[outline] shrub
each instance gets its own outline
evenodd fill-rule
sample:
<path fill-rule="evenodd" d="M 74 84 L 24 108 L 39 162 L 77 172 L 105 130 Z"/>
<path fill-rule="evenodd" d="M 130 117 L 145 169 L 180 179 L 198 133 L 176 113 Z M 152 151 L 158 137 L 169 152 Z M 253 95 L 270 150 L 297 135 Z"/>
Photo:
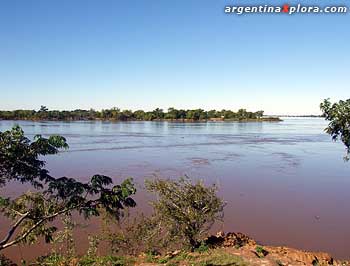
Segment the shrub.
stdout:
<path fill-rule="evenodd" d="M 159 223 L 165 226 L 170 238 L 175 239 L 185 239 L 189 247 L 193 250 L 198 246 L 199 240 L 211 227 L 215 221 L 223 219 L 223 209 L 225 205 L 222 199 L 217 196 L 217 187 L 214 185 L 208 187 L 203 184 L 203 182 L 199 181 L 193 183 L 188 177 L 183 177 L 177 180 L 163 179 L 157 178 L 153 180 L 146 180 L 146 188 L 151 192 L 156 193 L 157 199 L 151 203 L 154 208 L 155 214 Z"/>

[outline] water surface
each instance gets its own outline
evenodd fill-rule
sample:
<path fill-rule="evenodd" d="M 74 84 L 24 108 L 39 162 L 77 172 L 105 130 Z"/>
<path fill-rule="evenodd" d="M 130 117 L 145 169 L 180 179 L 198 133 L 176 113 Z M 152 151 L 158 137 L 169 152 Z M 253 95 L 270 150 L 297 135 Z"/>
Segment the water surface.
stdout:
<path fill-rule="evenodd" d="M 47 157 L 47 166 L 53 176 L 68 176 L 86 180 L 95 173 L 109 175 L 117 182 L 122 178 L 133 176 L 141 189 L 144 179 L 155 175 L 173 178 L 183 175 L 204 179 L 207 183 L 217 182 L 220 187 L 220 194 L 227 202 L 223 227 L 224 231 L 240 231 L 246 233 L 266 245 L 286 245 L 302 249 L 329 252 L 339 258 L 350 258 L 350 192 L 350 164 L 343 161 L 344 149 L 341 144 L 332 142 L 329 136 L 323 132 L 326 122 L 318 118 L 285 118 L 283 122 L 254 122 L 242 123 L 232 122 L 188 123 L 154 122 L 56 122 L 0 121 L 0 131 L 7 130 L 16 123 L 20 124 L 28 136 L 58 134 L 66 136 L 71 149 L 58 155 Z M 145 195 L 141 192 L 136 198 L 140 206 L 145 206 Z M 14 192 L 19 188 L 7 188 L 7 193 Z M 15 252 L 8 252 L 12 258 L 19 254 Z"/>

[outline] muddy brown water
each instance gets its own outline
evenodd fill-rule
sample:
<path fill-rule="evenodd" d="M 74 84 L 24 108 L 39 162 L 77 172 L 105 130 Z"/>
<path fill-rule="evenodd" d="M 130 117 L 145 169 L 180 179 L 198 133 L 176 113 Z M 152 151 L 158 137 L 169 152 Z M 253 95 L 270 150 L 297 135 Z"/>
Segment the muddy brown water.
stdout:
<path fill-rule="evenodd" d="M 70 144 L 70 149 L 57 155 L 47 157 L 47 167 L 53 176 L 65 176 L 74 177 L 84 180 L 97 173 L 109 175 L 117 182 L 127 177 L 133 177 L 140 191 L 136 196 L 139 210 L 145 210 L 149 196 L 142 191 L 144 179 L 156 176 L 175 178 L 185 174 L 191 177 L 204 179 L 208 183 L 219 183 L 220 193 L 227 203 L 224 224 L 219 226 L 226 231 L 242 231 L 265 245 L 285 245 L 301 249 L 316 251 L 326 251 L 338 258 L 350 258 L 350 192 L 350 164 L 343 161 L 344 149 L 341 144 L 332 142 L 329 136 L 323 132 L 326 122 L 318 118 L 285 118 L 283 122 L 245 123 L 218 122 L 204 123 L 134 122 L 119 123 L 103 122 L 42 122 L 20 121 L 0 121 L 0 131 L 7 130 L 16 123 L 20 124 L 28 136 L 58 134 L 65 136 Z M 12 260 L 31 259 L 49 252 L 51 246 L 41 244 L 28 247 L 14 247 L 5 252 Z M 87 227 L 77 230 L 76 238 L 79 251 L 83 252 L 87 246 L 87 235 L 98 231 L 99 224 L 98 220 L 92 220 Z M 1 189 L 1 194 L 15 194 L 24 189 L 19 185 L 12 185 Z M 2 218 L 0 222 L 0 238 L 2 238 L 9 222 Z"/>

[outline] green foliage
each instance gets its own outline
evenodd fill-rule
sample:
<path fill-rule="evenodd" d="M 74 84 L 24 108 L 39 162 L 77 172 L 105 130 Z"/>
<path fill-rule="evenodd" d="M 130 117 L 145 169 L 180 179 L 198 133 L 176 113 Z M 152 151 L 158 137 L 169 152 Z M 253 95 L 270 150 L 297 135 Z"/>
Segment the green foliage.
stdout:
<path fill-rule="evenodd" d="M 57 233 L 53 239 L 52 242 L 57 245 L 60 245 L 59 254 L 64 254 L 66 258 L 74 258 L 76 254 L 76 247 L 75 242 L 73 236 L 73 232 L 77 225 L 76 223 L 71 220 L 69 216 L 64 216 L 62 219 L 63 226 L 64 226 L 62 230 Z"/>
<path fill-rule="evenodd" d="M 58 136 L 52 136 L 48 138 L 44 138 L 40 135 L 35 136 L 34 141 L 32 142 L 24 136 L 24 132 L 19 126 L 15 126 L 10 131 L 0 132 L 0 185 L 4 185 L 8 182 L 13 180 L 22 182 L 23 183 L 28 182 L 37 188 L 43 188 L 42 182 L 48 182 L 51 178 L 47 170 L 43 168 L 45 166 L 45 162 L 39 159 L 40 156 L 58 153 L 59 149 L 67 149 L 68 145 L 64 137 Z"/>
<path fill-rule="evenodd" d="M 67 121 L 76 120 L 93 120 L 97 119 L 122 121 L 135 120 L 140 120 L 147 121 L 167 119 L 172 120 L 183 120 L 185 119 L 193 121 L 202 121 L 215 118 L 236 120 L 257 119 L 261 119 L 264 111 L 250 112 L 245 109 L 240 109 L 236 112 L 229 110 L 223 110 L 219 111 L 215 110 L 206 111 L 202 109 L 185 110 L 181 109 L 169 108 L 167 113 L 162 110 L 159 107 L 152 111 L 148 112 L 141 110 L 134 111 L 128 110 L 121 110 L 118 108 L 104 109 L 100 111 L 96 111 L 92 109 L 88 110 L 83 110 L 79 109 L 71 111 L 64 111 L 50 110 L 42 105 L 39 111 L 30 110 L 0 111 L 0 119 L 9 120 L 69 120 Z"/>
<path fill-rule="evenodd" d="M 264 249 L 263 248 L 262 246 L 256 246 L 256 249 L 255 249 L 257 253 L 262 253 Z"/>
<path fill-rule="evenodd" d="M 87 256 L 92 257 L 96 257 L 97 255 L 98 248 L 100 241 L 100 237 L 98 236 L 88 236 L 89 243 L 89 247 L 87 251 Z"/>
<path fill-rule="evenodd" d="M 196 248 L 195 251 L 200 253 L 207 252 L 209 250 L 209 246 L 203 241 L 202 241 L 199 247 Z"/>
<path fill-rule="evenodd" d="M 121 221 L 117 221 L 108 215 L 104 216 L 103 233 L 101 237 L 103 240 L 107 241 L 110 251 L 113 255 L 117 254 L 130 255 L 137 255 L 143 252 L 150 254 L 159 254 L 156 251 L 160 246 L 162 236 L 159 233 L 157 225 L 157 220 L 152 217 L 147 217 L 142 214 L 136 215 L 132 218 L 128 216 Z"/>
<path fill-rule="evenodd" d="M 56 254 L 52 254 L 49 256 L 43 257 L 38 260 L 35 265 L 39 265 L 46 266 L 44 265 L 57 266 L 69 266 L 73 265 L 80 266 L 128 266 L 135 265 L 135 259 L 127 257 L 119 256 L 84 256 L 80 258 L 68 258 L 64 256 Z"/>
<path fill-rule="evenodd" d="M 0 255 L 0 266 L 14 266 L 15 264 L 7 258 L 1 254 Z"/>
<path fill-rule="evenodd" d="M 255 249 L 256 255 L 260 258 L 261 258 L 265 257 L 268 253 L 263 247 L 258 245 L 258 247 L 257 245 Z"/>
<path fill-rule="evenodd" d="M 127 216 L 119 223 L 106 216 L 103 227 L 104 235 L 103 239 L 107 241 L 111 250 L 112 254 L 123 254 L 136 255 L 142 253 L 159 255 L 160 251 L 162 252 L 177 249 L 187 248 L 196 249 L 201 252 L 205 252 L 208 248 L 203 241 L 200 245 L 199 240 L 204 237 L 214 222 L 222 218 L 224 203 L 216 194 L 217 190 L 216 186 L 207 187 L 201 182 L 192 183 L 188 176 L 178 180 L 158 179 L 146 181 L 146 186 L 148 190 L 156 194 L 157 198 L 152 202 L 153 210 L 153 214 L 149 216 L 139 215 L 135 215 L 131 218 Z"/>
<path fill-rule="evenodd" d="M 118 257 L 114 256 L 96 257 L 92 257 L 86 256 L 88 257 L 83 257 L 78 263 L 79 266 L 128 266 L 135 265 L 134 260 L 134 259 L 121 256 Z"/>
<path fill-rule="evenodd" d="M 230 254 L 226 253 L 228 254 L 222 254 L 214 255 L 206 259 L 200 260 L 199 263 L 198 263 L 194 265 L 209 266 L 214 266 L 212 265 L 219 266 L 241 266 L 246 265 L 240 258 L 234 255 Z"/>
<path fill-rule="evenodd" d="M 157 199 L 152 204 L 158 222 L 164 225 L 171 239 L 186 239 L 187 244 L 192 249 L 197 248 L 199 239 L 210 229 L 214 222 L 221 219 L 223 215 L 224 202 L 216 195 L 217 187 L 214 185 L 207 188 L 200 180 L 193 184 L 188 177 L 183 177 L 178 180 L 162 179 L 146 180 L 146 188 L 151 192 L 156 193 Z"/>
<path fill-rule="evenodd" d="M 62 215 L 71 215 L 74 210 L 86 217 L 99 216 L 101 208 L 117 219 L 122 215 L 121 210 L 125 207 L 134 207 L 136 204 L 130 196 L 136 192 L 131 179 L 127 179 L 119 185 L 112 186 L 111 178 L 101 175 L 94 175 L 89 182 L 83 183 L 71 178 L 64 177 L 56 178 L 50 176 L 48 171 L 44 167 L 46 163 L 38 158 L 41 156 L 58 153 L 59 149 L 68 147 L 65 138 L 58 136 L 52 136 L 47 139 L 37 135 L 32 142 L 26 138 L 21 128 L 17 126 L 11 130 L 0 133 L 0 178 L 2 186 L 11 181 L 17 181 L 30 183 L 36 188 L 35 192 L 27 192 L 14 199 L 0 197 L 0 212 L 14 222 L 13 226 L 9 228 L 7 236 L 0 243 L 0 250 L 10 247 L 19 243 L 31 243 L 41 236 L 48 242 L 52 241 L 52 236 L 56 229 L 52 224 L 53 220 Z"/>
<path fill-rule="evenodd" d="M 335 141 L 339 139 L 342 141 L 346 148 L 346 154 L 345 159 L 349 161 L 350 147 L 350 99 L 343 101 L 341 100 L 337 103 L 330 103 L 329 99 L 325 99 L 323 103 L 320 104 L 320 107 L 326 120 L 330 121 L 327 128 L 324 130 L 329 134 L 330 134 L 333 140 Z"/>
<path fill-rule="evenodd" d="M 68 264 L 67 260 L 63 255 L 55 253 L 51 254 L 50 255 L 38 258 L 36 262 L 37 265 L 64 265 Z"/>
<path fill-rule="evenodd" d="M 149 254 L 144 257 L 114 256 L 90 256 L 86 255 L 81 257 L 69 258 L 56 254 L 52 254 L 49 256 L 40 258 L 35 265 L 70 266 L 74 265 L 79 266 L 122 266 L 150 264 L 158 265 L 160 264 L 168 266 L 186 265 L 201 266 L 207 266 L 211 265 L 222 266 L 244 266 L 248 265 L 239 257 L 220 249 L 216 249 L 214 250 L 210 250 L 205 253 L 183 253 L 173 256 L 168 255 L 161 257 L 158 255 Z"/>

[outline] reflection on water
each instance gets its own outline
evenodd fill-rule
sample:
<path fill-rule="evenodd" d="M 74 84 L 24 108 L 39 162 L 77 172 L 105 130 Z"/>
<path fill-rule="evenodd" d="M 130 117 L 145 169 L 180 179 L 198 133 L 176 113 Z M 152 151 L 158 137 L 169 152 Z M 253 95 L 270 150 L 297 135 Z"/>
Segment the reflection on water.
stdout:
<path fill-rule="evenodd" d="M 241 231 L 246 233 L 265 244 L 288 245 L 303 249 L 328 251 L 341 258 L 350 258 L 349 248 L 350 244 L 350 214 L 348 189 L 350 185 L 350 163 L 344 163 L 342 159 L 344 149 L 340 143 L 332 143 L 329 136 L 322 131 L 326 124 L 322 119 L 287 119 L 279 123 L 178 123 L 156 122 L 39 122 L 19 121 L 27 136 L 58 134 L 65 136 L 70 144 L 70 149 L 55 156 L 49 156 L 47 166 L 53 176 L 71 176 L 86 180 L 95 173 L 105 174 L 117 179 L 133 176 L 141 187 L 145 178 L 152 177 L 154 174 L 167 177 L 176 177 L 185 174 L 195 178 L 201 178 L 208 182 L 217 182 L 220 186 L 220 193 L 228 203 L 225 212 L 225 230 Z M 8 129 L 16 122 L 10 121 L 0 121 L 0 131 Z M 138 197 L 142 203 L 143 199 L 142 193 Z"/>

